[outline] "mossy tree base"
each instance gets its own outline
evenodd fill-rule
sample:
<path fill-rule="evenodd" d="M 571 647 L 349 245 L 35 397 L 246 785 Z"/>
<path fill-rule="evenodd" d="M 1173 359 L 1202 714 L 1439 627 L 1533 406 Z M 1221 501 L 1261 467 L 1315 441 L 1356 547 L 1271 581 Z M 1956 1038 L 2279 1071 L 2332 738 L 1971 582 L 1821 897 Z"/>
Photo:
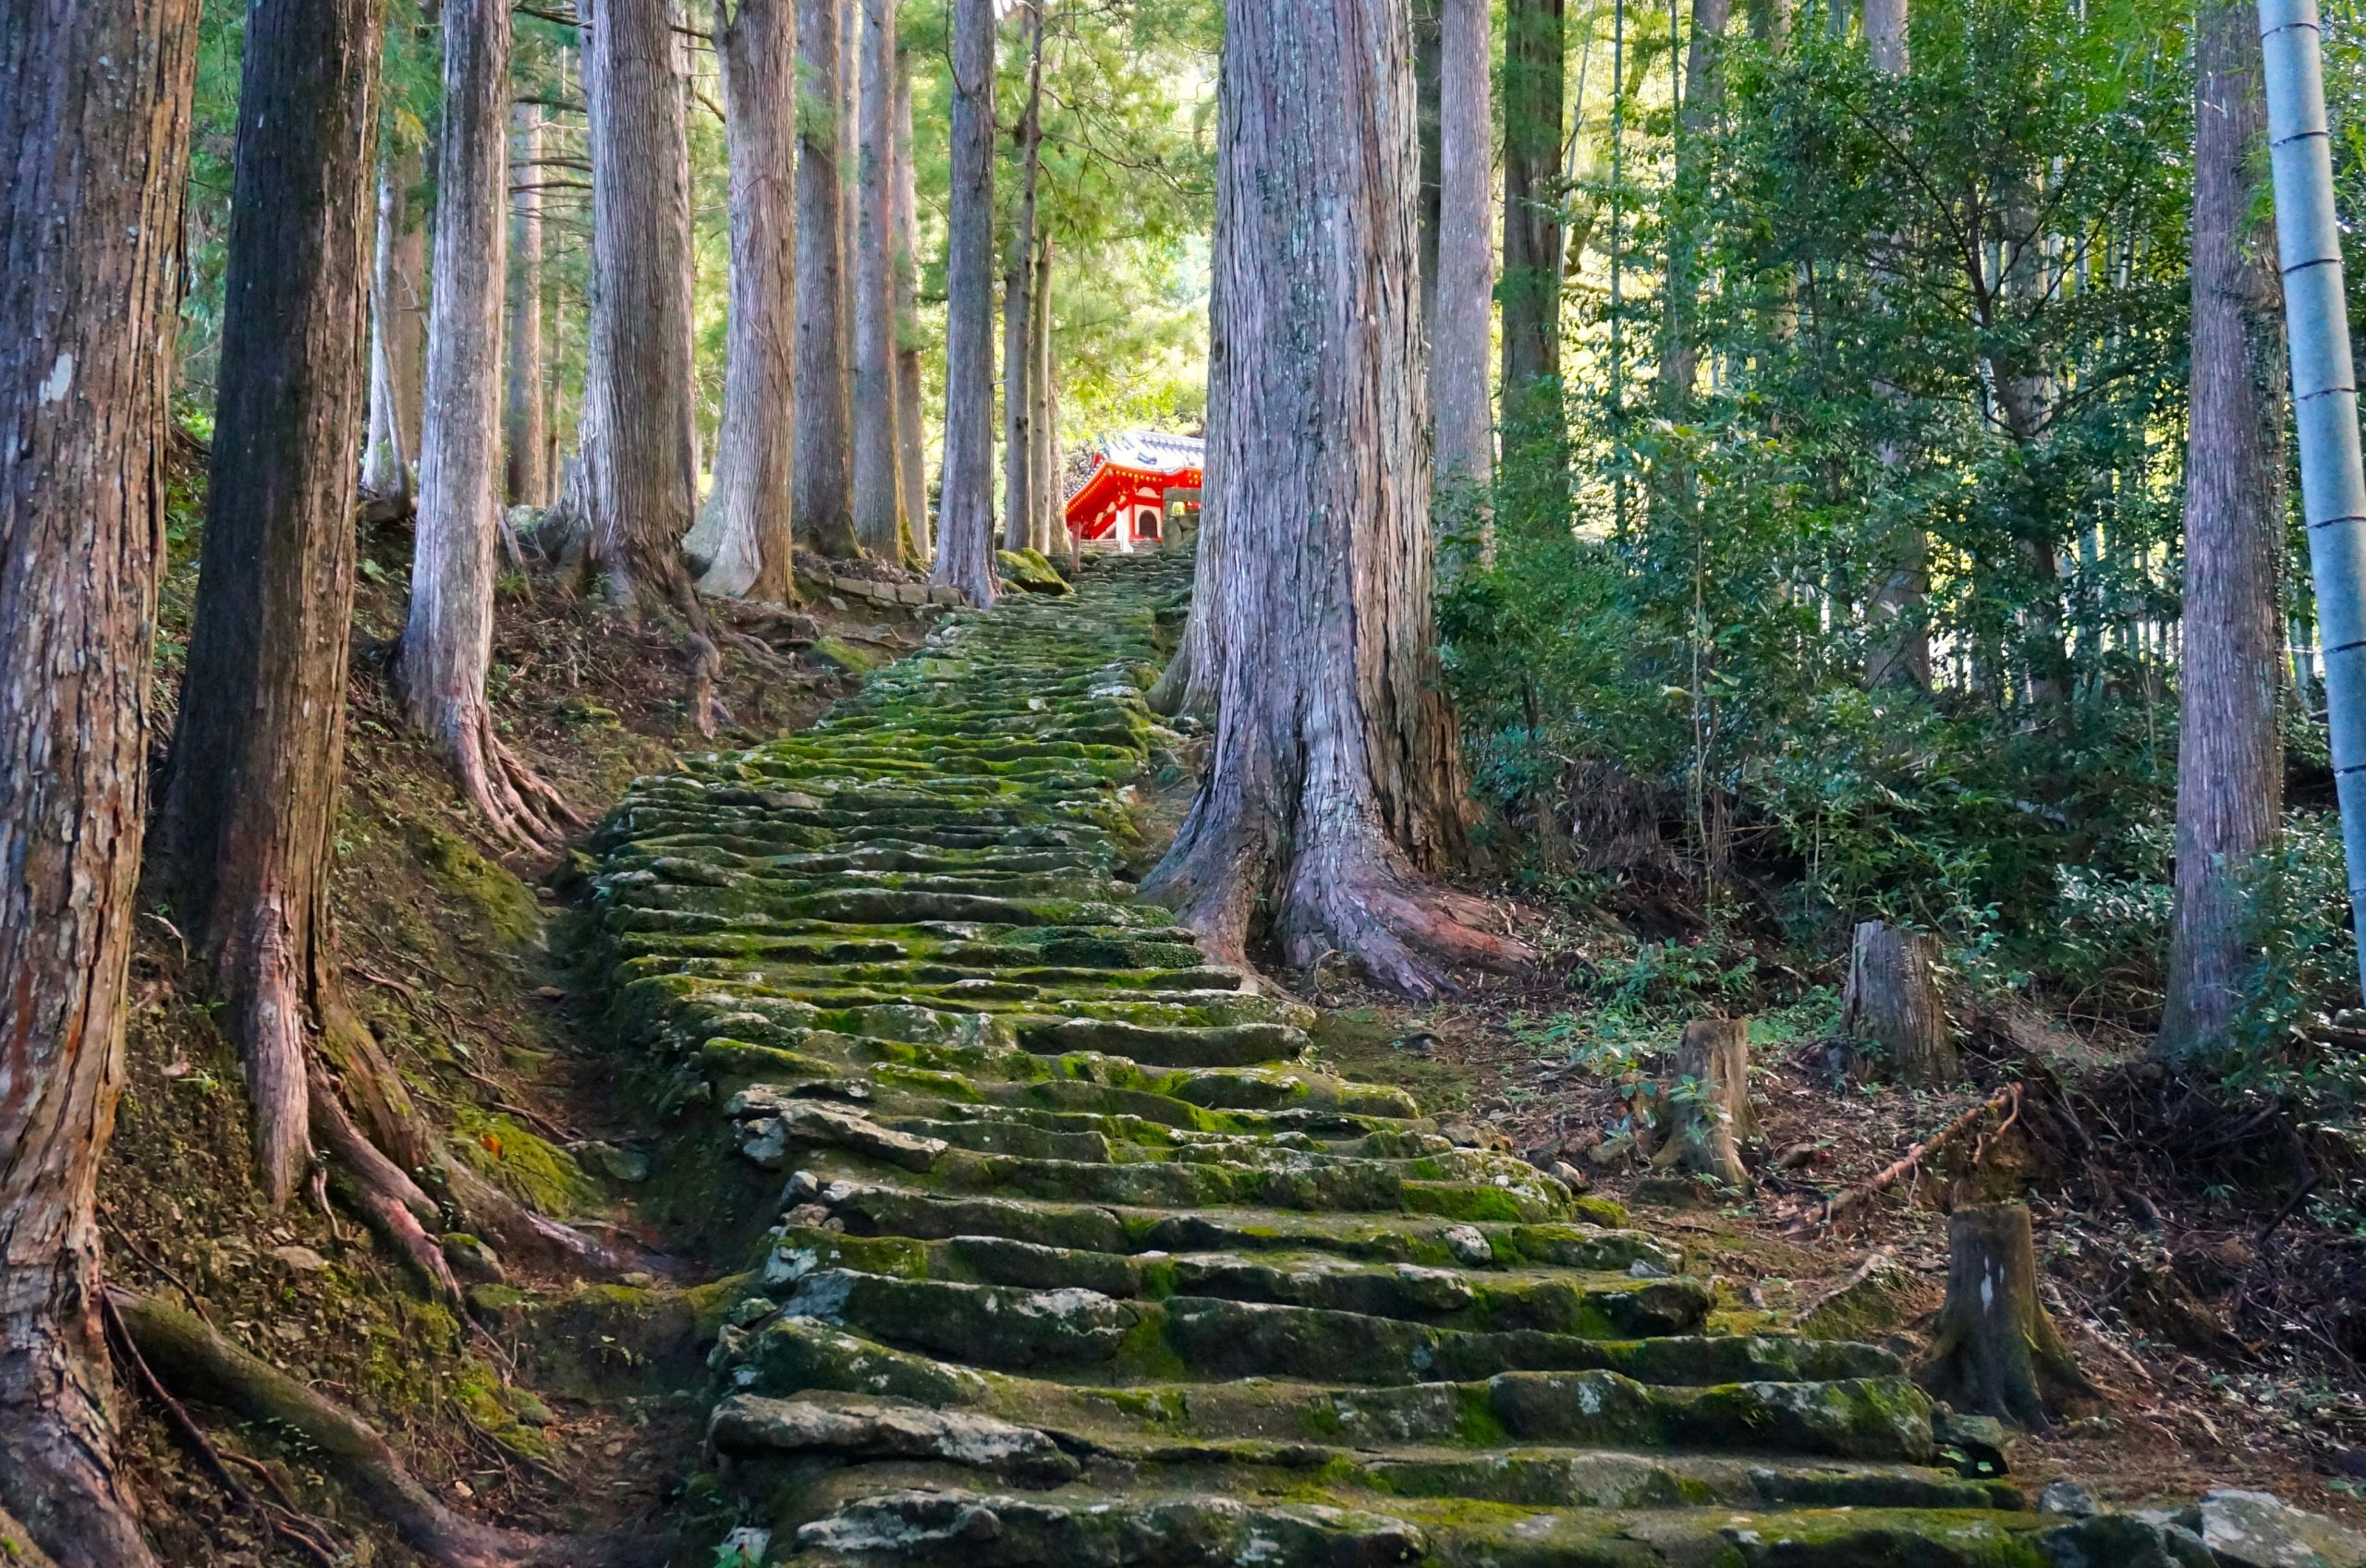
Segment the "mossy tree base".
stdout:
<path fill-rule="evenodd" d="M 2031 1216 L 2023 1204 L 2000 1204 L 1958 1209 L 1950 1219 L 1948 1291 L 1930 1355 L 1917 1376 L 1925 1390 L 1965 1412 L 1998 1416 L 2039 1432 L 2051 1430 L 2055 1419 L 2097 1402 L 2097 1391 L 2079 1369 L 2039 1297 Z"/>

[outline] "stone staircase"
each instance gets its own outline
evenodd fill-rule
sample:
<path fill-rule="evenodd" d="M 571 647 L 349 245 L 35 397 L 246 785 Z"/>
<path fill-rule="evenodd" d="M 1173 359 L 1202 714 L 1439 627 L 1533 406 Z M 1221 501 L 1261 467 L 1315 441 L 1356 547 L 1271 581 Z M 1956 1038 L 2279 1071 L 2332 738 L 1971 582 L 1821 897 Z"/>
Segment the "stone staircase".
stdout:
<path fill-rule="evenodd" d="M 1670 1245 L 1508 1154 L 1457 1145 L 1400 1090 L 1339 1078 L 1309 1054 L 1308 1010 L 1215 965 L 1128 884 L 1131 788 L 1163 735 L 1144 705 L 1155 612 L 1188 588 L 1188 562 L 1154 557 L 1095 564 L 1072 599 L 1014 598 L 988 615 L 962 614 L 810 732 L 638 784 L 604 832 L 594 945 L 617 1027 L 685 1084 L 694 1126 L 760 1194 L 750 1227 L 776 1222 L 719 1338 L 710 1447 L 770 1563 L 1006 1565 L 1576 1565 L 2149 1563 L 2158 1538 L 2131 1521 L 2039 1517 L 2004 1482 L 1967 1480 L 1943 1463 L 1928 1403 L 1881 1349 L 1723 1331 L 1711 1291 Z"/>

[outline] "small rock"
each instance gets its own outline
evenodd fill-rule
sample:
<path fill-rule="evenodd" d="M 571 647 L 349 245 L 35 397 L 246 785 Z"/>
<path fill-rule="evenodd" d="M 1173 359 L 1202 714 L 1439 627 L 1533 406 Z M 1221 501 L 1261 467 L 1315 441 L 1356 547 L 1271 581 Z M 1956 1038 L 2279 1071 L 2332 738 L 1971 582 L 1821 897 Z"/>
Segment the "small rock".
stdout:
<path fill-rule="evenodd" d="M 2205 1493 L 2200 1504 L 2203 1542 L 2226 1568 L 2366 1568 L 2366 1537 L 2332 1520 L 2302 1511 L 2266 1492 L 2220 1488 Z"/>
<path fill-rule="evenodd" d="M 479 1238 L 457 1233 L 447 1233 L 442 1239 L 442 1249 L 456 1276 L 465 1282 L 472 1284 L 497 1284 L 505 1282 L 506 1273 L 497 1255 Z"/>
<path fill-rule="evenodd" d="M 627 1286 L 636 1288 L 649 1288 L 654 1286 L 655 1281 L 653 1274 L 644 1270 L 631 1270 L 619 1276 L 619 1282 Z"/>
<path fill-rule="evenodd" d="M 1628 1265 L 1628 1273 L 1629 1277 L 1640 1279 L 1668 1278 L 1672 1276 L 1668 1270 L 1648 1259 L 1637 1258 Z"/>
<path fill-rule="evenodd" d="M 810 1201 L 821 1195 L 822 1187 L 817 1177 L 809 1170 L 799 1170 L 792 1174 L 785 1185 L 780 1201 L 785 1207 Z"/>
<path fill-rule="evenodd" d="M 788 1209 L 783 1218 L 792 1226 L 821 1227 L 831 1218 L 829 1209 L 820 1204 L 808 1203 L 798 1205 Z"/>
<path fill-rule="evenodd" d="M 271 1255 L 293 1272 L 299 1274 L 317 1272 L 328 1267 L 327 1260 L 313 1249 L 301 1245 L 291 1244 L 271 1248 Z"/>
<path fill-rule="evenodd" d="M 564 1000 L 567 993 L 561 988 L 552 985 L 543 985 L 536 989 L 535 995 L 539 998 L 551 1001 Z"/>
<path fill-rule="evenodd" d="M 2080 1485 L 2066 1478 L 2058 1478 L 2042 1489 L 2037 1503 L 2038 1513 L 2077 1518 L 2090 1517 L 2099 1513 L 2099 1506 L 2092 1495 Z"/>
<path fill-rule="evenodd" d="M 1462 1224 L 1450 1227 L 1444 1233 L 1443 1239 L 1449 1251 L 1460 1261 L 1470 1267 L 1482 1267 L 1494 1262 L 1494 1250 L 1486 1236 L 1474 1226 Z"/>
<path fill-rule="evenodd" d="M 1575 1191 L 1582 1192 L 1588 1189 L 1591 1184 L 1590 1178 L 1575 1167 L 1564 1161 L 1555 1161 L 1547 1173 Z"/>
<path fill-rule="evenodd" d="M 639 1151 L 624 1149 L 604 1140 L 587 1140 L 571 1146 L 570 1149 L 579 1159 L 592 1165 L 611 1179 L 621 1183 L 637 1184 L 647 1180 L 651 1173 L 651 1161 L 647 1155 Z"/>

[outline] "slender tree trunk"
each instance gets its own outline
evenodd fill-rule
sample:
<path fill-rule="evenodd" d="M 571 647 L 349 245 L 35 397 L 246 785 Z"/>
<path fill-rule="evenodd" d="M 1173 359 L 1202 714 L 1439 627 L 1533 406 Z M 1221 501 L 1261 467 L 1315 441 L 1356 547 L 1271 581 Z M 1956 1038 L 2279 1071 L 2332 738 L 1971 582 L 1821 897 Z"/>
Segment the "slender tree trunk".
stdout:
<path fill-rule="evenodd" d="M 1490 24 L 1488 0 L 1443 0 L 1437 309 L 1431 331 L 1436 479 L 1441 489 L 1457 485 L 1483 490 L 1493 479 L 1494 427 L 1487 383 L 1493 334 L 1492 310 L 1495 280 L 1491 216 Z"/>
<path fill-rule="evenodd" d="M 799 0 L 799 43 L 801 84 L 797 174 L 796 438 L 793 513 L 798 538 L 807 547 L 831 558 L 852 558 L 860 553 L 852 510 L 851 395 L 843 228 L 845 192 L 839 166 L 841 7 L 860 0 Z"/>
<path fill-rule="evenodd" d="M 935 582 L 961 589 L 974 605 L 990 605 L 996 595 L 992 483 L 994 384 L 993 323 L 994 0 L 953 0 L 951 67 L 954 85 L 947 253 L 946 392 Z"/>
<path fill-rule="evenodd" d="M 356 198 L 371 182 L 380 43 L 376 0 L 340 0 L 311 6 L 251 8 L 245 35 L 222 344 L 202 560 L 181 711 L 165 791 L 163 823 L 181 929 L 228 1009 L 224 1023 L 242 1053 L 263 1188 L 274 1206 L 286 1203 L 309 1160 L 307 1044 L 334 984 L 326 893 L 339 788 L 355 550 L 353 475 L 364 413 L 370 211 Z"/>
<path fill-rule="evenodd" d="M 426 213 L 412 198 L 422 173 L 419 149 L 389 147 L 382 151 L 377 178 L 377 207 L 372 286 L 372 346 L 369 427 L 362 484 L 397 512 L 408 512 L 414 498 L 412 466 L 418 461 L 421 423 L 426 307 L 425 292 Z"/>
<path fill-rule="evenodd" d="M 439 143 L 438 196 L 419 512 L 409 610 L 398 660 L 404 703 L 409 721 L 441 750 L 469 800 L 494 830 L 524 846 L 555 841 L 558 833 L 547 812 L 564 806 L 511 756 L 495 731 L 484 689 L 492 649 L 499 483 L 501 351 L 511 23 L 504 0 L 446 0 L 442 11 L 444 117 Z"/>
<path fill-rule="evenodd" d="M 1416 881 L 1451 857 L 1461 840 L 1456 734 L 1437 687 L 1431 612 L 1430 492 L 1415 248 L 1416 148 L 1406 0 L 1347 0 L 1319 7 L 1232 0 L 1219 75 L 1218 195 L 1213 260 L 1224 350 L 1208 479 L 1221 499 L 1212 526 L 1230 536 L 1221 579 L 1220 706 L 1212 766 L 1175 845 L 1148 883 L 1226 957 L 1245 962 L 1251 942 L 1270 934 L 1288 963 L 1306 965 L 1335 950 L 1360 960 L 1383 984 L 1427 996 L 1449 985 L 1444 965 L 1518 960 L 1525 950 L 1475 929 L 1482 906 Z"/>
<path fill-rule="evenodd" d="M 594 191 L 591 380 L 586 403 L 597 403 L 597 444 L 587 445 L 592 561 L 606 572 L 614 602 L 631 610 L 645 597 L 687 605 L 690 596 L 679 553 L 695 510 L 697 492 L 689 298 L 689 201 L 683 98 L 670 0 L 600 0 L 584 45 Z"/>
<path fill-rule="evenodd" d="M 861 62 L 862 0 L 839 0 L 836 115 L 837 174 L 840 181 L 841 273 L 844 304 L 839 318 L 841 363 L 848 377 L 850 399 L 855 367 L 860 211 L 859 190 L 861 128 L 862 67 Z"/>
<path fill-rule="evenodd" d="M 504 420 L 505 491 L 508 504 L 541 507 L 550 502 L 547 425 L 548 418 L 543 347 L 542 193 L 538 188 L 543 114 L 539 105 L 520 104 L 513 107 L 512 169 L 526 171 L 511 199 L 508 303 L 506 334 L 507 376 Z"/>
<path fill-rule="evenodd" d="M 1030 311 L 1031 363 L 1030 428 L 1033 446 L 1031 464 L 1031 545 L 1048 556 L 1053 551 L 1062 514 L 1063 488 L 1059 482 L 1052 348 L 1052 286 L 1054 245 L 1046 236 L 1037 243 Z"/>
<path fill-rule="evenodd" d="M 1443 118 L 1447 110 L 1444 101 L 1443 0 L 1409 0 L 1413 30 L 1413 63 L 1417 108 L 1420 190 L 1417 205 L 1417 249 L 1421 298 L 1421 320 L 1426 335 L 1435 323 L 1442 254 Z"/>
<path fill-rule="evenodd" d="M 933 548 L 927 499 L 918 303 L 917 194 L 912 117 L 912 65 L 909 52 L 899 48 L 896 57 L 894 197 L 895 202 L 897 432 L 900 479 L 904 489 L 904 507 L 915 565 L 927 565 Z"/>
<path fill-rule="evenodd" d="M 1213 724 L 1220 703 L 1224 636 L 1232 606 L 1226 576 L 1231 530 L 1224 522 L 1226 491 L 1212 466 L 1205 474 L 1200 528 L 1194 547 L 1194 584 L 1190 606 L 1177 649 L 1146 699 L 1154 711 Z M 1231 369 L 1227 342 L 1226 273 L 1219 268 L 1211 276 L 1208 397 L 1205 450 L 1211 455 L 1230 448 L 1228 389 L 1239 379 Z"/>
<path fill-rule="evenodd" d="M 1504 90 L 1504 231 L 1502 283 L 1502 383 L 1506 419 L 1543 426 L 1550 438 L 1559 430 L 1560 231 L 1558 178 L 1564 107 L 1564 0 L 1507 0 Z M 1539 395 L 1539 383 L 1555 383 L 1547 395 Z"/>
<path fill-rule="evenodd" d="M 794 0 L 741 0 L 717 11 L 716 51 L 722 65 L 730 157 L 731 289 L 726 390 L 711 489 L 687 548 L 693 561 L 705 561 L 701 586 L 713 593 L 794 603 L 790 520 L 795 436 L 796 255 L 792 165 L 797 112 L 797 12 Z"/>
<path fill-rule="evenodd" d="M 1928 541 L 1921 528 L 1909 523 L 1896 526 L 1894 543 L 1869 601 L 1867 684 L 1871 687 L 1929 689 L 1933 682 L 1930 634 L 1923 610 L 1928 590 Z M 1872 64 L 1884 75 L 1904 76 L 1909 70 L 1908 0 L 1865 0 L 1863 24 Z M 1880 468 L 1894 473 L 1904 468 L 1908 455 L 1897 440 L 1884 439 L 1874 453 Z M 1895 409 L 1904 406 L 1902 390 L 1883 382 L 1874 390 Z M 1835 18 L 1840 15 L 1836 0 L 1832 0 Z"/>
<path fill-rule="evenodd" d="M 1701 346 L 1697 310 L 1700 213 L 1708 198 L 1709 137 L 1714 133 L 1722 93 L 1721 56 L 1725 30 L 1730 18 L 1730 0 L 1691 0 L 1691 26 L 1677 140 L 1676 186 L 1670 203 L 1663 320 L 1664 338 L 1658 374 L 1658 396 L 1663 408 L 1677 415 L 1689 402 L 1698 374 Z"/>
<path fill-rule="evenodd" d="M 143 820 L 156 580 L 164 547 L 165 444 L 190 100 L 200 7 L 193 0 L 121 0 L 106 6 L 0 0 L 0 138 L 12 171 L 0 188 L 0 1504 L 62 1568 L 153 1568 L 116 1455 L 100 1310 L 101 1244 L 94 1186 L 121 1087 L 125 993 Z"/>
<path fill-rule="evenodd" d="M 861 68 L 858 241 L 855 252 L 856 296 L 853 420 L 853 502 L 858 540 L 868 553 L 894 562 L 909 555 L 897 429 L 896 200 L 895 164 L 896 23 L 894 0 L 861 0 Z"/>
<path fill-rule="evenodd" d="M 1043 25 L 1042 0 L 1026 0 L 1030 61 L 1029 92 L 1021 117 L 1013 131 L 1013 144 L 1021 170 L 1021 189 L 1004 279 L 1004 358 L 1005 548 L 1020 551 L 1031 545 L 1034 507 L 1034 444 L 1031 427 L 1033 341 L 1029 318 L 1041 143 L 1041 103 Z"/>
<path fill-rule="evenodd" d="M 2255 857 L 2274 841 L 2281 815 L 2283 762 L 2277 723 L 2280 577 L 2285 529 L 2283 408 L 2287 377 L 2273 231 L 2257 222 L 2259 149 L 2265 128 L 2257 21 L 2250 5 L 2207 4 L 2199 14 L 2195 40 L 2197 80 L 2189 450 L 2185 507 L 2184 638 L 2172 951 L 2160 1051 L 2184 1057 L 2223 1049 L 2237 1011 L 2237 987 L 2246 958 L 2244 879 Z"/>

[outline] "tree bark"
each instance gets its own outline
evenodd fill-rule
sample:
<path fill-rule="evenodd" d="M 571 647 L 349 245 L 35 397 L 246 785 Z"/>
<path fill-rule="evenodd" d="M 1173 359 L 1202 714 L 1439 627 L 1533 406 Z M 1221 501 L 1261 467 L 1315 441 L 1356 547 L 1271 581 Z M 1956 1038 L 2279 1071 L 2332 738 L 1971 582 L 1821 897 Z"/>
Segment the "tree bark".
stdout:
<path fill-rule="evenodd" d="M 2050 1430 L 2054 1417 L 2094 1399 L 2096 1391 L 2077 1367 L 2038 1295 L 2031 1222 L 2028 1208 L 2018 1203 L 1959 1209 L 1949 1218 L 1949 1281 L 1930 1356 L 1916 1374 L 1924 1388 L 1961 1411 L 2006 1418 L 2042 1433 Z"/>
<path fill-rule="evenodd" d="M 796 285 L 796 436 L 793 513 L 798 538 L 809 548 L 832 558 L 853 558 L 860 553 L 853 518 L 853 470 L 844 218 L 845 190 L 839 164 L 841 7 L 860 0 L 799 0 L 799 45 L 802 92 L 799 118 Z"/>
<path fill-rule="evenodd" d="M 1426 338 L 1435 319 L 1442 244 L 1442 120 L 1445 110 L 1443 99 L 1443 0 L 1409 0 L 1412 26 L 1420 188 L 1417 203 L 1417 251 L 1422 330 Z"/>
<path fill-rule="evenodd" d="M 501 326 L 507 183 L 506 125 L 509 104 L 510 11 L 501 0 L 447 0 L 442 11 L 444 115 L 439 143 L 438 195 L 419 510 L 409 609 L 397 662 L 406 715 L 443 755 L 470 802 L 495 831 L 524 847 L 556 842 L 563 803 L 518 761 L 497 736 L 484 690 L 492 650 L 499 485 Z"/>
<path fill-rule="evenodd" d="M 1732 13 L 1730 0 L 1691 0 L 1691 25 L 1676 145 L 1676 188 L 1669 201 L 1663 322 L 1664 335 L 1657 388 L 1662 408 L 1677 418 L 1689 400 L 1701 360 L 1696 270 L 1701 209 L 1708 198 L 1709 137 L 1714 133 L 1721 96 L 1723 34 Z"/>
<path fill-rule="evenodd" d="M 1030 66 L 1029 91 L 1021 115 L 1013 131 L 1013 145 L 1021 171 L 1021 188 L 1004 278 L 1004 387 L 1005 522 L 1003 541 L 1006 549 L 1023 550 L 1031 544 L 1035 504 L 1034 444 L 1032 427 L 1034 340 L 1029 323 L 1041 145 L 1041 106 L 1043 24 L 1041 0 L 1026 0 Z"/>
<path fill-rule="evenodd" d="M 93 1191 L 121 1085 L 126 981 L 146 795 L 147 732 L 157 576 L 163 553 L 165 435 L 191 90 L 200 7 L 193 0 L 124 0 L 106 6 L 0 0 L 0 146 L 9 150 L 11 174 L 0 188 L 0 1503 L 63 1568 L 153 1568 L 116 1455 L 99 1309 L 101 1253 Z"/>
<path fill-rule="evenodd" d="M 2255 180 L 2265 122 L 2256 18 L 2249 6 L 2222 3 L 2202 7 L 2196 30 L 2197 106 L 2189 424 L 2175 904 L 2167 992 L 2158 1050 L 2174 1057 L 2194 1056 L 2223 1048 L 2238 1010 L 2237 988 L 2246 961 L 2244 879 L 2257 856 L 2274 842 L 2282 812 L 2283 760 L 2277 723 L 2280 583 L 2286 515 L 2283 413 L 2287 371 L 2273 232 L 2254 220 L 2263 209 Z"/>
<path fill-rule="evenodd" d="M 1193 591 L 1185 626 L 1175 653 L 1146 698 L 1153 711 L 1213 724 L 1221 696 L 1223 618 L 1231 609 L 1225 576 L 1229 529 L 1222 524 L 1226 492 L 1221 484 L 1204 481 L 1201 522 L 1193 548 Z M 1218 269 L 1211 276 L 1208 397 L 1205 449 L 1210 455 L 1228 447 L 1228 389 L 1234 383 L 1226 344 L 1226 274 Z"/>
<path fill-rule="evenodd" d="M 594 191 L 589 404 L 597 402 L 597 443 L 586 445 L 592 564 L 606 572 L 612 600 L 629 612 L 646 599 L 687 605 L 690 596 L 679 553 L 696 506 L 688 176 L 683 102 L 670 0 L 600 0 L 584 44 Z"/>
<path fill-rule="evenodd" d="M 1754 1134 L 1756 1124 L 1748 1088 L 1748 1022 L 1736 1019 L 1704 1019 L 1688 1023 L 1678 1051 L 1675 1072 L 1688 1092 L 1663 1096 L 1671 1110 L 1671 1134 L 1653 1163 L 1712 1177 L 1733 1188 L 1750 1185 L 1738 1146 Z"/>
<path fill-rule="evenodd" d="M 904 505 L 915 565 L 927 565 L 934 545 L 927 500 L 918 296 L 917 189 L 912 117 L 912 63 L 909 52 L 899 48 L 896 58 L 895 154 L 897 440 Z"/>
<path fill-rule="evenodd" d="M 356 195 L 370 185 L 377 108 L 380 9 L 373 0 L 341 0 L 302 7 L 254 7 L 247 19 L 225 292 L 226 307 L 201 573 L 179 720 L 165 784 L 162 818 L 180 928 L 227 1008 L 223 1023 L 242 1054 L 262 1186 L 274 1207 L 286 1203 L 309 1161 L 307 1049 L 334 982 L 326 893 L 339 794 L 355 544 L 353 476 L 364 414 L 371 214 Z"/>
<path fill-rule="evenodd" d="M 1929 587 L 1928 540 L 1919 526 L 1903 524 L 1869 600 L 1867 684 L 1871 689 L 1930 689 L 1933 678 L 1930 631 L 1923 611 Z M 1885 76 L 1905 76 L 1909 68 L 1908 0 L 1868 0 L 1861 14 L 1872 65 Z M 1884 438 L 1876 447 L 1876 463 L 1893 473 L 1905 468 L 1908 454 L 1897 441 Z M 1901 388 L 1879 382 L 1874 390 L 1895 408 L 1906 401 Z M 1874 280 L 1875 298 L 1883 297 L 1879 277 Z"/>
<path fill-rule="evenodd" d="M 1245 962 L 1252 940 L 1270 935 L 1287 962 L 1307 966 L 1334 951 L 1360 959 L 1381 983 L 1423 997 L 1450 987 L 1449 964 L 1521 960 L 1526 950 L 1475 929 L 1484 906 L 1420 883 L 1460 847 L 1460 795 L 1454 722 L 1437 689 L 1431 609 L 1430 494 L 1415 259 L 1414 113 L 1406 0 L 1348 0 L 1319 8 L 1232 0 L 1219 75 L 1218 195 L 1213 261 L 1223 346 L 1207 478 L 1221 502 L 1203 531 L 1227 535 L 1221 582 L 1220 708 L 1211 768 L 1175 845 L 1147 884 L 1227 959 Z"/>
<path fill-rule="evenodd" d="M 996 594 L 991 471 L 994 403 L 993 298 L 993 176 L 994 40 L 993 0 L 954 0 L 952 18 L 953 111 L 948 225 L 945 416 L 934 582 L 960 589 L 974 605 L 990 606 Z"/>
<path fill-rule="evenodd" d="M 1435 315 L 1430 326 L 1436 480 L 1442 492 L 1457 486 L 1483 491 L 1493 478 L 1494 426 L 1487 377 L 1492 348 L 1494 259 L 1489 211 L 1491 189 L 1490 24 L 1488 0 L 1443 0 L 1439 196 L 1440 247 Z"/>
<path fill-rule="evenodd" d="M 1506 419 L 1547 427 L 1548 435 L 1559 430 L 1560 193 L 1558 189 L 1565 81 L 1564 0 L 1506 0 L 1504 86 L 1504 236 L 1502 263 L 1502 386 Z M 1540 383 L 1555 383 L 1541 395 Z"/>
<path fill-rule="evenodd" d="M 1957 1076 L 1957 1059 L 1936 976 L 1937 943 L 1933 938 L 1877 921 L 1866 921 L 1856 927 L 1844 997 L 1842 1027 L 1845 1034 L 1880 1045 L 1885 1056 L 1884 1075 L 1912 1086 L 1935 1086 L 1953 1082 Z"/>
<path fill-rule="evenodd" d="M 1054 244 L 1047 236 L 1037 241 L 1030 313 L 1031 363 L 1030 428 L 1033 446 L 1031 466 L 1031 545 L 1048 558 L 1062 529 L 1064 490 L 1059 479 L 1052 347 L 1052 287 Z"/>
<path fill-rule="evenodd" d="M 542 193 L 538 187 L 543 111 L 536 104 L 513 105 L 512 168 L 531 171 L 511 199 L 506 346 L 507 373 L 504 424 L 505 494 L 508 504 L 541 507 L 549 504 L 547 395 L 543 359 Z"/>
<path fill-rule="evenodd" d="M 397 514 L 409 511 L 414 498 L 413 468 L 419 457 L 421 429 L 426 312 L 426 212 L 413 198 L 423 170 L 420 149 L 389 144 L 381 153 L 376 196 L 377 207 L 372 287 L 372 347 L 369 428 L 362 483 Z"/>
<path fill-rule="evenodd" d="M 713 593 L 793 603 L 792 474 L 795 453 L 796 240 L 792 165 L 797 118 L 797 13 L 794 0 L 738 0 L 735 6 L 716 8 L 716 50 L 722 67 L 730 159 L 731 292 L 726 388 L 712 487 L 686 547 L 693 562 L 704 561 L 700 586 Z"/>
<path fill-rule="evenodd" d="M 853 504 L 857 538 L 867 553 L 895 562 L 909 555 L 896 422 L 896 210 L 894 148 L 896 58 L 894 0 L 861 0 L 861 67 L 858 237 L 855 254 L 855 355 L 853 383 Z"/>

